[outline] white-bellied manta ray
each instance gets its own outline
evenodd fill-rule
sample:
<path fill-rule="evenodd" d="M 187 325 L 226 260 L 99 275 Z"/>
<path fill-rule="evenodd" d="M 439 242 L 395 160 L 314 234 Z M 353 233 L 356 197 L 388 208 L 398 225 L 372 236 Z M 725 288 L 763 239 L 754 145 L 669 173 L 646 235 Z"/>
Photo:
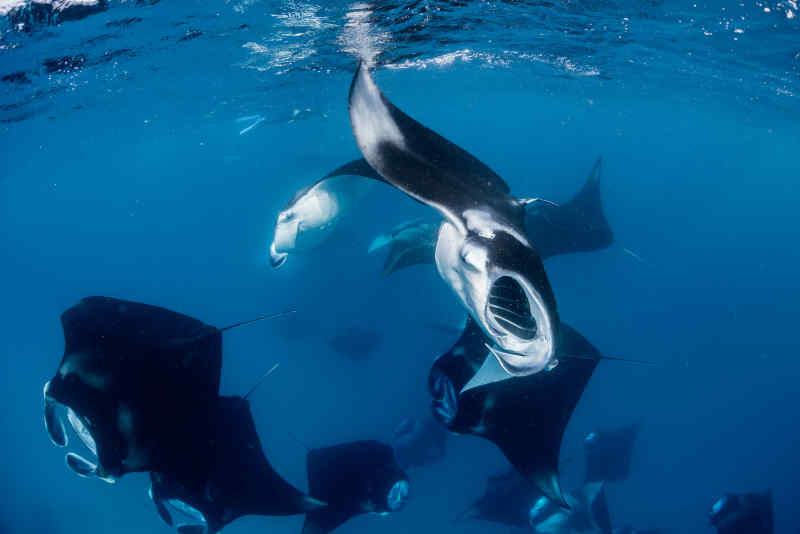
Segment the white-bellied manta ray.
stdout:
<path fill-rule="evenodd" d="M 381 176 L 373 170 L 365 160 L 357 159 L 338 167 L 310 185 L 300 189 L 278 214 L 274 228 L 273 239 L 269 246 L 269 256 L 271 265 L 275 268 L 282 266 L 286 261 L 290 252 L 308 250 L 316 247 L 328 237 L 335 225 L 365 191 L 364 177 L 382 181 Z"/>
<path fill-rule="evenodd" d="M 76 305 L 66 310 L 61 317 L 65 340 L 65 351 L 55 376 L 44 385 L 44 420 L 46 429 L 54 445 L 65 447 L 68 443 L 67 434 L 58 410 L 63 406 L 73 430 L 96 459 L 92 462 L 71 451 L 65 456 L 68 467 L 81 476 L 95 477 L 110 483 L 130 472 L 190 469 L 185 451 L 189 449 L 196 429 L 204 427 L 215 411 L 219 388 L 222 359 L 222 331 L 267 317 L 263 317 L 220 329 L 188 316 L 155 306 L 108 297 L 97 296 L 84 298 Z"/>
<path fill-rule="evenodd" d="M 472 155 L 411 118 L 391 103 L 380 91 L 362 61 L 358 68 L 350 88 L 349 107 L 352 130 L 363 157 L 386 181 L 415 199 L 436 209 L 444 219 L 439 230 L 435 251 L 436 269 L 491 340 L 490 349 L 508 376 L 524 376 L 536 373 L 554 365 L 558 339 L 559 320 L 555 298 L 538 251 L 528 237 L 524 224 L 525 206 L 538 200 L 512 198 L 508 185 L 493 171 Z"/>

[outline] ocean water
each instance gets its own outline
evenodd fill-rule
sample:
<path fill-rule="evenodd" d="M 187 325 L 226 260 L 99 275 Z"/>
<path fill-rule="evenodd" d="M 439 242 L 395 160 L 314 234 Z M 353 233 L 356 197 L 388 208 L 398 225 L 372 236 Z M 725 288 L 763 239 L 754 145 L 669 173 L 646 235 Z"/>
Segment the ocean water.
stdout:
<path fill-rule="evenodd" d="M 606 251 L 556 257 L 545 262 L 563 318 L 606 354 L 654 361 L 656 366 L 601 362 L 568 426 L 561 454 L 565 488 L 578 487 L 582 473 L 582 438 L 590 429 L 642 422 L 630 480 L 607 485 L 613 523 L 690 534 L 711 532 L 706 512 L 721 493 L 773 490 L 777 533 L 796 533 L 800 434 L 796 422 L 800 401 L 797 326 L 800 290 L 800 11 L 795 1 L 422 1 L 406 2 L 112 1 L 80 20 L 19 20 L 16 1 L 0 2 L 0 305 L 0 458 L 0 527 L 4 532 L 93 533 L 167 532 L 147 496 L 147 475 L 128 475 L 113 486 L 74 477 L 42 427 L 41 387 L 55 371 L 64 349 L 59 314 L 86 295 L 106 295 L 164 306 L 219 326 L 295 306 L 297 315 L 224 333 L 223 394 L 244 394 L 271 365 L 281 364 L 250 399 L 266 455 L 281 474 L 305 489 L 305 449 L 357 439 L 389 440 L 401 418 L 428 414 L 427 376 L 432 360 L 452 345 L 453 335 L 428 327 L 432 322 L 458 328 L 466 314 L 430 265 L 381 278 L 382 256 L 365 253 L 373 237 L 398 223 L 433 213 L 386 186 L 375 184 L 327 242 L 273 270 L 266 255 L 276 217 L 294 192 L 359 154 L 347 115 L 347 90 L 360 57 L 373 62 L 375 79 L 394 104 L 487 163 L 520 195 L 565 201 L 581 186 L 597 156 L 604 156 L 603 203 L 616 240 Z M 441 463 L 409 470 L 413 492 L 406 509 L 389 517 L 358 516 L 339 532 L 504 532 L 498 524 L 452 521 L 508 463 L 489 442 L 453 435 Z M 342 358 L 326 341 L 338 332 L 355 327 L 376 331 L 384 341 L 365 359 Z M 225 532 L 300 532 L 302 517 L 240 518 Z"/>

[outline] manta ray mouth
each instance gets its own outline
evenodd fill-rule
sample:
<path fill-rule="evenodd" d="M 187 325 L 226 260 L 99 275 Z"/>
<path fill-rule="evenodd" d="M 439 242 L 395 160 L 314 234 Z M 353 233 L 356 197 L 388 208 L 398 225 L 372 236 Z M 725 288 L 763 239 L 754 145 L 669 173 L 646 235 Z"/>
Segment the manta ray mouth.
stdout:
<path fill-rule="evenodd" d="M 519 282 L 510 276 L 500 276 L 492 285 L 489 292 L 487 308 L 487 315 L 490 320 L 490 325 L 499 330 L 504 334 L 509 334 L 517 338 L 528 341 L 537 338 L 537 323 L 531 312 L 530 305 L 525 291 Z"/>
<path fill-rule="evenodd" d="M 66 447 L 69 442 L 62 417 L 58 414 L 59 408 L 66 409 L 67 419 L 72 429 L 90 453 L 94 461 L 89 460 L 73 452 L 68 452 L 65 457 L 65 462 L 68 468 L 81 477 L 96 478 L 111 484 L 117 481 L 112 477 L 104 475 L 103 468 L 98 468 L 97 461 L 98 456 L 96 440 L 92 434 L 88 420 L 74 411 L 71 407 L 63 405 L 54 399 L 49 392 L 50 382 L 46 382 L 43 392 L 44 402 L 44 415 L 45 427 L 52 442 L 59 447 Z"/>

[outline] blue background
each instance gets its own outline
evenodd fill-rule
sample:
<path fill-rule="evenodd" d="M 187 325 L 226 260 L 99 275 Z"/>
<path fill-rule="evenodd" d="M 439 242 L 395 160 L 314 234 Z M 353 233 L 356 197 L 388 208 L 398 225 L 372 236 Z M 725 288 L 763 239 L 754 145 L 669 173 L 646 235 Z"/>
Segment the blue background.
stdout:
<path fill-rule="evenodd" d="M 1 73 L 30 69 L 32 85 L 2 88 L 7 121 L 0 126 L 0 354 L 0 459 L 0 517 L 19 533 L 167 532 L 146 496 L 147 476 L 130 474 L 114 486 L 74 477 L 42 428 L 41 386 L 55 371 L 64 347 L 58 315 L 85 295 L 106 295 L 162 305 L 219 326 L 293 306 L 297 315 L 225 333 L 222 393 L 242 394 L 275 362 L 281 365 L 252 398 L 253 411 L 268 457 L 287 479 L 305 489 L 304 449 L 355 439 L 388 439 L 401 418 L 429 413 L 426 379 L 431 362 L 454 339 L 424 326 L 428 323 L 460 324 L 464 312 L 431 267 L 416 267 L 381 280 L 382 256 L 365 254 L 371 239 L 393 225 L 430 212 L 386 187 L 377 184 L 331 239 L 317 251 L 292 255 L 281 270 L 271 270 L 266 254 L 276 215 L 296 190 L 358 154 L 350 129 L 345 100 L 356 61 L 341 41 L 350 7 L 342 2 L 316 12 L 325 24 L 302 15 L 310 4 L 267 2 L 162 4 L 148 7 L 114 3 L 106 13 L 22 35 L 7 29 L 2 41 L 19 46 L 0 51 Z M 797 330 L 800 256 L 800 137 L 798 133 L 797 19 L 787 19 L 788 2 L 770 2 L 722 11 L 723 3 L 655 3 L 647 9 L 621 2 L 548 8 L 479 3 L 462 8 L 486 23 L 451 29 L 451 39 L 435 20 L 421 45 L 408 39 L 403 24 L 378 11 L 369 30 L 384 49 L 375 78 L 388 97 L 409 114 L 476 155 L 507 180 L 516 194 L 565 201 L 581 186 L 598 154 L 604 157 L 603 202 L 617 241 L 606 251 L 555 258 L 546 262 L 563 320 L 576 327 L 606 354 L 657 361 L 657 367 L 601 362 L 567 429 L 562 455 L 564 485 L 576 488 L 582 475 L 581 437 L 594 428 L 642 421 L 631 480 L 608 486 L 613 522 L 690 533 L 711 532 L 704 514 L 716 498 L 727 491 L 774 490 L 777 532 L 795 532 L 799 457 L 796 418 L 800 402 Z M 390 518 L 358 517 L 340 532 L 440 532 L 483 488 L 487 476 L 507 468 L 502 455 L 486 441 L 453 436 L 443 463 L 410 471 L 413 493 L 406 509 Z M 379 331 L 385 340 L 368 361 L 355 362 L 336 355 L 325 341 L 350 325 Z M 93 58 L 114 46 L 136 54 L 74 72 L 47 74 L 38 67 L 41 58 L 84 50 Z M 225 532 L 298 532 L 303 518 L 246 518 L 233 523 Z M 606 28 L 590 53 L 566 41 L 560 29 L 585 27 Z M 143 20 L 99 43 L 87 42 L 107 21 L 131 15 Z M 462 532 L 503 532 L 503 527 L 469 521 L 456 526 Z M 266 118 L 241 136 L 247 114 Z M 178 42 L 189 28 L 201 28 L 203 36 Z M 259 43 L 275 53 L 256 53 L 245 43 Z M 465 50 L 454 61 L 441 61 L 444 54 Z M 524 12 L 535 19 L 509 25 Z M 639 33 L 622 31 L 622 17 Z M 294 15 L 299 25 L 280 24 Z"/>

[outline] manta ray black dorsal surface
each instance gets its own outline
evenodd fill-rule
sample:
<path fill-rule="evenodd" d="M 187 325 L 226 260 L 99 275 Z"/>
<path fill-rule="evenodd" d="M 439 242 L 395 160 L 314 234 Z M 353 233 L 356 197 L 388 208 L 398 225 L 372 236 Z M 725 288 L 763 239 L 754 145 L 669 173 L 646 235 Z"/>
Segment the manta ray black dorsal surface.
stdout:
<path fill-rule="evenodd" d="M 303 528 L 303 534 L 322 534 L 333 531 L 356 514 L 371 513 L 384 515 L 401 509 L 405 504 L 408 494 L 408 478 L 397 463 L 392 447 L 376 441 L 357 441 L 309 451 L 307 459 L 309 490 L 311 496 L 327 503 L 327 507 L 308 513 Z"/>
<path fill-rule="evenodd" d="M 364 158 L 386 181 L 421 202 L 433 207 L 454 224 L 464 226 L 464 211 L 477 207 L 489 208 L 503 216 L 506 222 L 521 226 L 522 211 L 520 205 L 509 195 L 510 189 L 500 176 L 471 154 L 410 117 L 389 101 L 381 92 L 371 77 L 365 64 L 361 61 L 351 85 L 349 97 L 349 109 L 353 133 Z"/>
<path fill-rule="evenodd" d="M 198 432 L 193 447 L 184 453 L 192 459 L 193 470 L 189 473 L 168 471 L 151 474 L 152 498 L 161 516 L 168 524 L 177 526 L 177 516 L 186 510 L 195 510 L 198 525 L 207 525 L 210 532 L 216 532 L 237 518 L 248 515 L 290 515 L 304 513 L 322 507 L 323 503 L 309 497 L 290 484 L 277 473 L 265 456 L 252 416 L 249 403 L 245 398 L 235 397 L 220 397 L 214 420 Z"/>
<path fill-rule="evenodd" d="M 619 481 L 628 479 L 630 475 L 630 470 L 633 447 L 640 430 L 640 424 L 637 423 L 614 429 L 598 430 L 589 433 L 584 439 L 585 467 L 585 482 L 600 481 Z"/>
<path fill-rule="evenodd" d="M 110 481 L 128 472 L 146 471 L 180 463 L 191 430 L 205 423 L 216 401 L 219 385 L 222 354 L 221 331 L 194 318 L 159 307 L 107 297 L 88 297 L 64 312 L 61 317 L 65 340 L 65 352 L 57 373 L 45 386 L 45 423 L 52 440 L 59 445 L 66 445 L 66 438 L 56 410 L 59 405 L 66 406 L 68 418 L 73 428 L 90 451 L 97 456 L 97 465 L 72 453 L 67 458 L 68 465 L 80 475 L 93 475 Z"/>
<path fill-rule="evenodd" d="M 567 202 L 556 206 L 548 203 L 536 203 L 526 207 L 525 226 L 529 236 L 543 258 L 548 258 L 556 255 L 595 251 L 609 247 L 613 241 L 613 233 L 604 213 L 601 192 L 602 159 L 598 157 L 587 180 L 579 192 Z"/>
<path fill-rule="evenodd" d="M 539 488 L 545 496 L 562 506 L 568 506 L 562 493 L 558 475 L 559 455 L 563 435 L 569 419 L 599 360 L 599 352 L 582 336 L 568 325 L 562 324 L 560 352 L 563 356 L 555 368 L 524 377 L 515 377 L 461 391 L 477 371 L 477 362 L 486 357 L 487 349 L 480 343 L 482 332 L 469 322 L 463 335 L 452 349 L 437 359 L 432 368 L 429 380 L 429 388 L 433 398 L 433 409 L 435 417 L 453 432 L 481 436 L 496 444 L 519 473 Z"/>

